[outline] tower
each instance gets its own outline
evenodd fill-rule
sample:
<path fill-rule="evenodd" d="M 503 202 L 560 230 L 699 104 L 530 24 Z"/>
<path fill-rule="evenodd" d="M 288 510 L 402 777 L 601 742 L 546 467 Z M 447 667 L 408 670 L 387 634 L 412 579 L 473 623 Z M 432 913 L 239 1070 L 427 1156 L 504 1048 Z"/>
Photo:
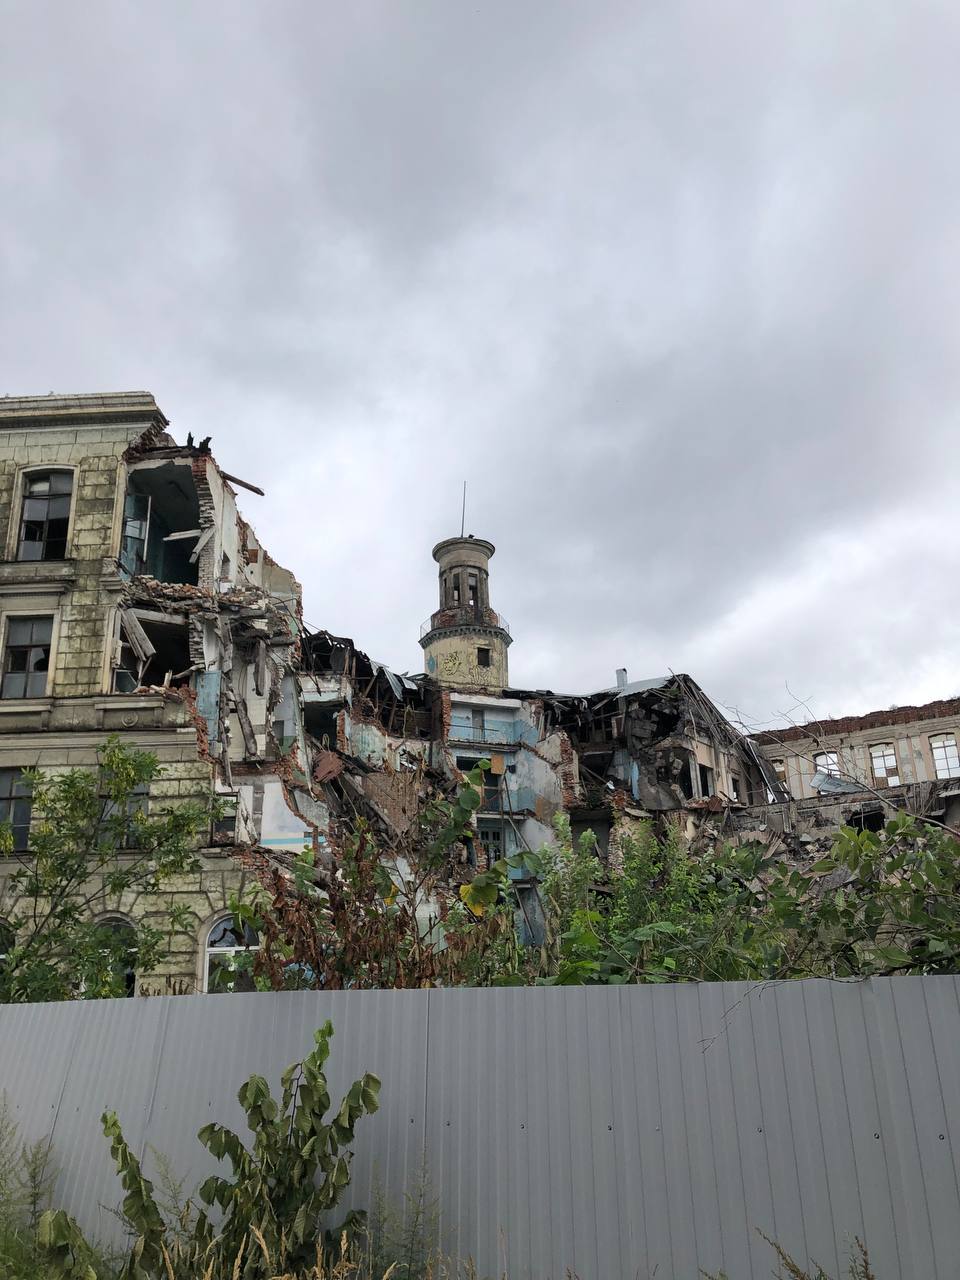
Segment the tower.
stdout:
<path fill-rule="evenodd" d="M 488 562 L 495 552 L 495 546 L 486 540 L 463 536 L 443 540 L 433 548 L 433 557 L 439 566 L 439 608 L 421 628 L 420 643 L 425 652 L 425 672 L 444 685 L 501 692 L 508 683 L 507 650 L 512 640 L 506 621 L 490 607 Z"/>

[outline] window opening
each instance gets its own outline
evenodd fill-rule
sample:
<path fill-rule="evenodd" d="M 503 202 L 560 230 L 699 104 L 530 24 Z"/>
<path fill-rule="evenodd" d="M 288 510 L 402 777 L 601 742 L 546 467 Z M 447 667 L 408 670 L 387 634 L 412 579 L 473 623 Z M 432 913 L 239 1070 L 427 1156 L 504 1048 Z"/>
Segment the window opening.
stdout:
<path fill-rule="evenodd" d="M 121 850 L 140 848 L 142 843 L 141 823 L 138 816 L 146 816 L 148 800 L 148 786 L 142 783 L 135 786 L 121 802 L 112 800 L 106 795 L 101 796 L 102 805 L 100 827 L 101 844 L 105 847 Z"/>
<path fill-rule="evenodd" d="M 205 964 L 205 991 L 218 993 L 256 990 L 252 971 L 252 963 L 260 944 L 256 931 L 248 924 L 242 924 L 233 916 L 227 916 L 213 926 L 207 938 Z"/>
<path fill-rule="evenodd" d="M 715 794 L 714 775 L 714 770 L 708 766 L 701 763 L 699 766 L 699 773 L 700 791 L 701 797 L 708 797 Z"/>
<path fill-rule="evenodd" d="M 786 788 L 787 783 L 787 774 L 785 761 L 782 759 L 771 761 L 776 779 Z"/>
<path fill-rule="evenodd" d="M 731 785 L 734 800 L 742 803 L 743 799 L 743 789 L 741 779 L 735 775 L 731 775 Z"/>
<path fill-rule="evenodd" d="M 500 823 L 487 823 L 479 822 L 477 828 L 477 840 L 485 856 L 487 869 L 504 856 L 503 830 Z"/>
<path fill-rule="evenodd" d="M 211 842 L 214 845 L 234 844 L 236 840 L 236 834 L 239 798 L 236 793 L 230 794 L 222 794 L 218 793 L 215 797 L 215 801 L 220 807 L 220 813 L 212 819 Z"/>
<path fill-rule="evenodd" d="M 472 736 L 475 740 L 483 742 L 485 733 L 484 709 L 471 709 L 471 728 Z"/>
<path fill-rule="evenodd" d="M 831 777 L 840 778 L 841 772 L 839 761 L 839 755 L 837 751 L 818 752 L 814 756 L 814 762 L 816 770 Z"/>
<path fill-rule="evenodd" d="M 149 527 L 151 500 L 148 495 L 128 492 L 125 496 L 123 534 L 120 561 L 122 567 L 131 577 L 143 573 L 146 566 L 146 555 Z"/>
<path fill-rule="evenodd" d="M 30 794 L 22 778 L 22 770 L 15 768 L 0 769 L 0 821 L 9 825 L 12 831 L 14 852 L 22 852 L 28 850 L 32 802 Z"/>
<path fill-rule="evenodd" d="M 951 733 L 932 736 L 930 741 L 935 767 L 936 775 L 938 779 L 960 778 L 960 758 L 955 735 Z"/>
<path fill-rule="evenodd" d="M 145 686 L 164 686 L 168 683 L 174 687 L 188 683 L 194 668 L 189 649 L 188 627 L 185 622 L 168 621 L 158 622 L 141 616 L 138 621 L 152 650 L 150 657 L 141 669 L 140 683 Z"/>
<path fill-rule="evenodd" d="M 459 605 L 461 597 L 460 588 L 461 577 L 459 572 L 453 574 L 452 580 L 453 586 L 453 605 Z"/>
<path fill-rule="evenodd" d="M 472 607 L 478 606 L 478 577 L 476 573 L 470 572 L 467 577 L 468 591 L 468 604 Z"/>
<path fill-rule="evenodd" d="M 212 528 L 202 531 L 195 481 L 190 466 L 171 461 L 159 466 L 134 467 L 129 471 L 124 506 L 124 519 L 120 561 L 123 572 L 129 576 L 145 574 L 165 582 L 197 584 L 199 553 L 212 534 Z"/>
<path fill-rule="evenodd" d="M 7 638 L 0 698 L 43 697 L 46 692 L 53 619 L 49 617 L 9 617 Z"/>
<path fill-rule="evenodd" d="M 477 665 L 481 668 L 491 668 L 491 650 L 487 647 L 478 647 L 477 652 Z"/>
<path fill-rule="evenodd" d="M 895 747 L 893 743 L 883 743 L 870 746 L 871 767 L 875 783 L 880 786 L 898 786 L 901 782 Z"/>
<path fill-rule="evenodd" d="M 67 535 L 69 524 L 73 477 L 69 471 L 53 471 L 43 474 L 33 474 L 25 477 L 18 554 L 19 561 L 63 560 L 66 556 Z"/>
<path fill-rule="evenodd" d="M 97 927 L 102 939 L 101 955 L 105 968 L 109 968 L 121 980 L 124 998 L 133 998 L 136 993 L 136 967 L 137 951 L 136 930 L 128 921 L 121 919 L 106 919 Z"/>
<path fill-rule="evenodd" d="M 0 972 L 3 971 L 7 957 L 13 949 L 15 942 L 15 937 L 13 929 L 4 921 L 0 920 Z"/>

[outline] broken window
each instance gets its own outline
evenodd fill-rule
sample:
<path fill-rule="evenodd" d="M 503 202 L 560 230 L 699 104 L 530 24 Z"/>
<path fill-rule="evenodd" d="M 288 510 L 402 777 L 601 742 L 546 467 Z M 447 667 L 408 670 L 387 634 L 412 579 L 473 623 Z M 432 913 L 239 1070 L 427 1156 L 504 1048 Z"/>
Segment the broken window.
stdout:
<path fill-rule="evenodd" d="M 477 666 L 483 668 L 491 668 L 491 651 L 489 647 L 477 647 Z"/>
<path fill-rule="evenodd" d="M 882 743 L 869 746 L 872 771 L 875 783 L 879 786 L 900 786 L 900 776 L 895 747 L 894 743 Z"/>
<path fill-rule="evenodd" d="M 743 803 L 743 785 L 741 779 L 736 775 L 731 775 L 731 786 L 734 800 L 740 803 Z"/>
<path fill-rule="evenodd" d="M 771 762 L 776 779 L 786 788 L 787 784 L 787 774 L 785 761 L 782 759 L 776 759 Z"/>
<path fill-rule="evenodd" d="M 475 607 L 478 603 L 478 576 L 476 572 L 468 572 L 467 578 L 468 594 L 468 598 L 467 602 L 471 607 Z"/>
<path fill-rule="evenodd" d="M 45 696 L 46 691 L 53 623 L 52 616 L 35 617 L 13 617 L 9 618 L 0 697 L 6 699 Z"/>
<path fill-rule="evenodd" d="M 70 514 L 73 476 L 71 471 L 52 471 L 44 473 L 33 473 L 25 477 L 17 560 L 22 561 L 59 560 L 65 559 Z"/>
<path fill-rule="evenodd" d="M 208 935 L 205 958 L 204 991 L 221 993 L 239 991 L 254 991 L 255 985 L 252 970 L 252 964 L 260 944 L 258 934 L 249 924 L 241 923 L 232 914 L 215 923 Z"/>
<path fill-rule="evenodd" d="M 213 845 L 235 844 L 236 836 L 239 798 L 237 793 L 224 795 L 219 793 L 215 798 L 218 807 L 218 811 L 212 820 L 211 841 Z"/>
<path fill-rule="evenodd" d="M 146 660 L 142 662 L 139 678 L 139 685 L 161 687 L 187 684 L 194 668 L 190 655 L 187 621 L 183 615 L 167 615 L 150 610 L 129 611 L 142 634 Z M 133 644 L 136 628 L 131 626 L 128 631 L 124 622 L 128 640 Z"/>
<path fill-rule="evenodd" d="M 700 794 L 702 798 L 708 797 L 715 794 L 715 789 L 714 770 L 710 767 L 701 763 L 698 770 L 699 774 Z"/>
<path fill-rule="evenodd" d="M 28 849 L 32 802 L 29 790 L 23 782 L 21 769 L 16 768 L 0 769 L 0 821 L 12 829 L 13 851 L 22 852 Z"/>
<path fill-rule="evenodd" d="M 840 778 L 841 772 L 839 761 L 839 755 L 837 751 L 827 751 L 814 754 L 814 763 L 816 771 L 826 774 L 827 776 Z"/>
<path fill-rule="evenodd" d="M 957 746 L 956 738 L 953 733 L 931 736 L 930 741 L 937 779 L 947 779 L 960 777 L 960 757 Z"/>
<path fill-rule="evenodd" d="M 168 460 L 159 465 L 147 464 L 130 469 L 125 499 L 123 533 L 120 558 L 121 567 L 128 576 L 149 575 L 160 581 L 197 585 L 199 555 L 214 529 L 201 530 L 199 507 L 194 480 L 189 464 Z"/>
<path fill-rule="evenodd" d="M 452 577 L 452 585 L 453 583 L 452 593 L 453 605 L 459 605 L 461 598 L 461 577 L 459 572 L 455 572 Z"/>

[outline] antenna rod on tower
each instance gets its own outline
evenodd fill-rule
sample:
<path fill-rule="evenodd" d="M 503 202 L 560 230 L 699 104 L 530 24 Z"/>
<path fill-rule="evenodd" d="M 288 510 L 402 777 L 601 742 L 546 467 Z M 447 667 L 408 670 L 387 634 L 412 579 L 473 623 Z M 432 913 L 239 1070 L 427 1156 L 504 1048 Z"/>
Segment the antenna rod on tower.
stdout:
<path fill-rule="evenodd" d="M 461 537 L 463 537 L 465 532 L 465 513 L 466 493 L 467 483 L 464 479 L 463 486 L 462 520 L 461 527 Z"/>

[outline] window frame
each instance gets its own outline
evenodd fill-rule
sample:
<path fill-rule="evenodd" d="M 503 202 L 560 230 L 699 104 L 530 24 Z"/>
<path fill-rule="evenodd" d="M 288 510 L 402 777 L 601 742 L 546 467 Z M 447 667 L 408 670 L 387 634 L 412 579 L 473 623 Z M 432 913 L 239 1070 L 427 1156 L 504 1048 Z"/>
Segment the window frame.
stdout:
<path fill-rule="evenodd" d="M 958 745 L 956 730 L 929 735 L 928 740 L 934 767 L 934 773 L 936 781 L 948 781 L 960 778 L 960 745 Z M 938 761 L 937 747 L 943 748 L 945 772 L 941 773 Z M 957 763 L 951 764 L 948 759 L 948 753 L 951 748 Z"/>
<path fill-rule="evenodd" d="M 12 497 L 5 549 L 5 560 L 25 564 L 58 564 L 74 559 L 74 541 L 78 484 L 80 467 L 76 464 L 43 463 L 29 465 L 19 468 L 16 475 Z M 23 514 L 23 505 L 26 494 L 27 482 L 30 477 L 53 472 L 69 473 L 71 477 L 71 500 L 66 537 L 65 554 L 63 560 L 19 561 L 18 555 Z"/>
<path fill-rule="evenodd" d="M 822 773 L 829 777 L 841 778 L 843 773 L 839 749 L 834 750 L 826 750 L 815 752 L 813 756 L 814 773 Z M 832 756 L 832 763 L 820 764 L 821 760 L 825 760 Z"/>
<path fill-rule="evenodd" d="M 902 773 L 895 740 L 868 744 L 871 776 L 875 786 L 902 786 Z M 884 770 L 882 774 L 878 772 L 876 755 L 877 751 L 881 753 L 884 764 Z M 887 771 L 886 761 L 889 757 L 893 759 L 894 771 L 892 775 Z"/>
<path fill-rule="evenodd" d="M 122 929 L 132 934 L 135 942 L 137 931 L 136 924 L 128 917 L 118 912 L 110 912 L 96 918 L 94 923 L 97 928 L 108 928 L 118 931 Z M 124 968 L 125 987 L 128 979 L 132 979 L 127 990 L 122 998 L 136 998 L 138 975 L 135 965 L 130 965 Z"/>
<path fill-rule="evenodd" d="M 22 846 L 18 846 L 16 839 L 16 834 L 18 826 L 23 829 L 24 823 L 16 824 L 11 821 L 10 825 L 14 833 L 14 843 L 12 852 L 15 856 L 29 852 L 29 839 L 32 822 L 32 794 L 16 796 L 13 791 L 19 782 L 12 782 L 9 796 L 0 793 L 0 807 L 6 804 L 10 806 L 9 811 L 12 817 L 13 805 L 19 800 L 26 800 L 28 804 L 28 815 L 25 827 L 26 839 Z M 7 774 L 17 774 L 22 778 L 23 770 L 16 766 L 3 765 L 0 769 L 0 778 Z M 9 820 L 0 816 L 0 820 L 7 821 Z"/>
<path fill-rule="evenodd" d="M 235 914 L 229 911 L 220 911 L 207 925 L 203 934 L 203 944 L 200 955 L 202 968 L 201 975 L 201 991 L 205 994 L 235 994 L 233 990 L 210 991 L 210 957 L 220 955 L 232 955 L 245 951 L 259 951 L 263 945 L 260 938 L 250 926 L 240 926 L 245 937 L 248 927 L 257 938 L 256 946 L 210 947 L 210 940 L 216 930 L 226 921 L 233 921 L 235 929 L 237 925 Z"/>
<path fill-rule="evenodd" d="M 493 667 L 492 647 L 488 646 L 477 646 L 477 665 L 478 669 L 489 670 Z M 485 655 L 485 660 L 482 660 L 481 655 Z"/>
<path fill-rule="evenodd" d="M 59 611 L 47 605 L 38 608 L 4 611 L 0 625 L 0 703 L 27 702 L 50 696 L 51 683 L 56 661 L 56 643 L 58 632 Z M 38 621 L 42 619 L 50 619 L 51 626 L 48 661 L 43 692 L 30 694 L 25 691 L 21 697 L 4 697 L 3 688 L 8 673 L 6 667 L 11 622 L 25 620 Z"/>

